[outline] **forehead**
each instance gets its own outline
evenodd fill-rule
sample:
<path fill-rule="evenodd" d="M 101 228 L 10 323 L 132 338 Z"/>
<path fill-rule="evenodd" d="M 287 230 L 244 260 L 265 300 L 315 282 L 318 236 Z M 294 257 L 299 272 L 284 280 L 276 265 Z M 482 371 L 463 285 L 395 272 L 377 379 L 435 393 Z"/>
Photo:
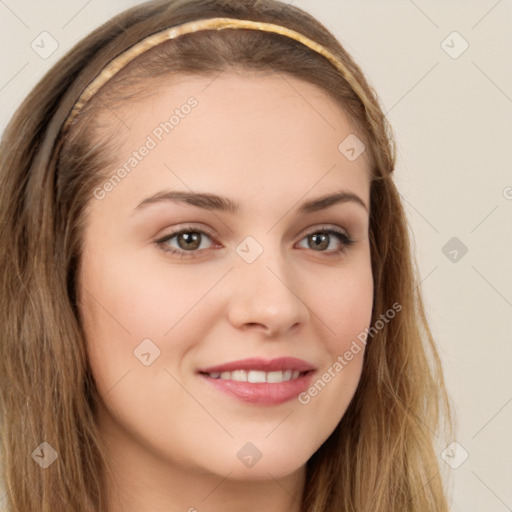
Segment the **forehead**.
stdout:
<path fill-rule="evenodd" d="M 342 188 L 357 192 L 368 204 L 369 176 L 366 152 L 353 161 L 344 152 L 345 141 L 355 137 L 362 138 L 341 106 L 319 87 L 291 76 L 277 73 L 267 74 L 224 73 L 218 76 L 194 76 L 172 77 L 139 102 L 131 101 L 115 112 L 105 112 L 104 136 L 111 137 L 117 142 L 111 153 L 112 166 L 104 170 L 107 177 L 124 170 L 122 180 L 109 195 L 109 200 L 114 201 L 116 197 L 135 206 L 141 198 L 162 188 L 206 191 L 232 197 L 250 208 L 261 207 L 265 198 L 270 202 L 296 202 L 310 192 L 318 195 Z"/>

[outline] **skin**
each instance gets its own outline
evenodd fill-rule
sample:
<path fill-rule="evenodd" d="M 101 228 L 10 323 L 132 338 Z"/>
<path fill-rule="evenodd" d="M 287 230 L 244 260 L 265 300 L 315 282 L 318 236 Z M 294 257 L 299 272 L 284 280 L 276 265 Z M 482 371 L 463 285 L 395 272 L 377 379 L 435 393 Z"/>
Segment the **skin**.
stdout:
<path fill-rule="evenodd" d="M 124 179 L 101 199 L 92 196 L 87 209 L 82 260 L 78 278 L 80 304 L 91 367 L 102 400 L 97 409 L 98 423 L 111 471 L 106 483 L 110 512 L 236 511 L 299 511 L 307 460 L 330 435 L 342 417 L 360 380 L 364 350 L 360 351 L 306 406 L 295 399 L 279 405 L 265 406 L 244 403 L 213 388 L 196 374 L 198 369 L 244 358 L 294 356 L 314 364 L 319 378 L 370 324 L 373 293 L 367 209 L 353 200 L 301 216 L 295 211 L 302 202 L 344 189 L 358 195 L 369 208 L 369 181 L 366 154 L 351 162 L 337 149 L 341 141 L 354 131 L 345 112 L 319 88 L 292 77 L 227 73 L 215 79 L 195 76 L 174 80 L 145 100 L 105 115 L 104 136 L 115 136 L 114 163 L 105 173 L 110 177 L 146 139 L 149 134 L 192 95 L 199 104 Z M 214 193 L 240 202 L 239 213 L 212 211 L 179 202 L 163 201 L 136 208 L 144 199 L 164 189 Z M 173 255 L 154 242 L 189 224 L 207 231 L 194 258 Z M 318 250 L 308 237 L 326 226 L 348 232 L 355 242 L 346 247 L 332 234 L 325 249 Z M 237 246 L 249 235 L 264 249 L 261 255 L 250 265 L 236 253 Z M 146 367 L 133 354 L 144 338 L 157 345 L 161 355 Z M 236 453 L 249 441 L 261 451 L 261 459 L 250 468 L 241 463 Z M 174 236 L 166 245 L 184 251 L 188 248 Z"/>

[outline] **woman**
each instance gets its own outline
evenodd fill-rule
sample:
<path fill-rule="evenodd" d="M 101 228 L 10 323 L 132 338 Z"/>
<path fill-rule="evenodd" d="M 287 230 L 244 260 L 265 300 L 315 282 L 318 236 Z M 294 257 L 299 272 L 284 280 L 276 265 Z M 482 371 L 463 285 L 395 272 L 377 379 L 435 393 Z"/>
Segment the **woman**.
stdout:
<path fill-rule="evenodd" d="M 425 316 L 409 246 L 406 220 L 392 176 L 395 160 L 394 141 L 376 96 L 349 55 L 323 26 L 299 9 L 274 1 L 181 0 L 149 2 L 115 17 L 77 45 L 42 79 L 8 125 L 1 146 L 0 221 L 3 235 L 1 305 L 1 364 L 2 442 L 7 500 L 11 511 L 267 510 L 272 511 L 442 511 L 448 509 L 433 444 L 440 410 L 449 418 L 440 364 Z"/>

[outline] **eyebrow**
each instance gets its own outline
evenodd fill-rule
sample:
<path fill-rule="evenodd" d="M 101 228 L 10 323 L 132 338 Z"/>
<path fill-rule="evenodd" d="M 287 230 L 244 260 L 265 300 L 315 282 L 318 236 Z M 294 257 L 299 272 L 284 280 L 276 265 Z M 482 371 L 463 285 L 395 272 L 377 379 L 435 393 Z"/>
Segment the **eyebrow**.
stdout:
<path fill-rule="evenodd" d="M 184 203 L 208 210 L 212 210 L 226 212 L 235 214 L 241 212 L 241 205 L 231 199 L 214 194 L 208 193 L 198 193 L 182 191 L 161 191 L 145 199 L 138 204 L 135 210 L 141 209 L 152 204 L 171 201 Z M 360 205 L 367 211 L 369 211 L 367 206 L 363 200 L 355 193 L 348 191 L 340 191 L 336 193 L 324 195 L 314 199 L 304 202 L 295 212 L 301 215 L 318 211 L 332 206 L 336 204 L 341 204 L 350 202 Z"/>

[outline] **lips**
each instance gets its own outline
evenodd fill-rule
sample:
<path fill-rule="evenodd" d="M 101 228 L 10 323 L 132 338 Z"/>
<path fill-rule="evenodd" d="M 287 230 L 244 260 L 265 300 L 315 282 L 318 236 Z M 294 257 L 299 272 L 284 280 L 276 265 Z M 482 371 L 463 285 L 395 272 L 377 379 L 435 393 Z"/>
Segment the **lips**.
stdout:
<path fill-rule="evenodd" d="M 289 371 L 293 372 L 297 371 L 301 373 L 316 370 L 313 365 L 301 359 L 293 357 L 283 357 L 270 360 L 266 360 L 261 358 L 252 358 L 230 362 L 220 365 L 208 367 L 198 371 L 201 373 L 216 373 L 231 372 L 239 370 L 251 371 L 251 370 L 264 372 Z"/>
<path fill-rule="evenodd" d="M 315 369 L 313 365 L 301 359 L 289 357 L 270 360 L 255 358 L 235 361 L 202 369 L 198 373 L 204 380 L 216 389 L 241 401 L 257 405 L 277 405 L 294 399 L 310 385 Z"/>

